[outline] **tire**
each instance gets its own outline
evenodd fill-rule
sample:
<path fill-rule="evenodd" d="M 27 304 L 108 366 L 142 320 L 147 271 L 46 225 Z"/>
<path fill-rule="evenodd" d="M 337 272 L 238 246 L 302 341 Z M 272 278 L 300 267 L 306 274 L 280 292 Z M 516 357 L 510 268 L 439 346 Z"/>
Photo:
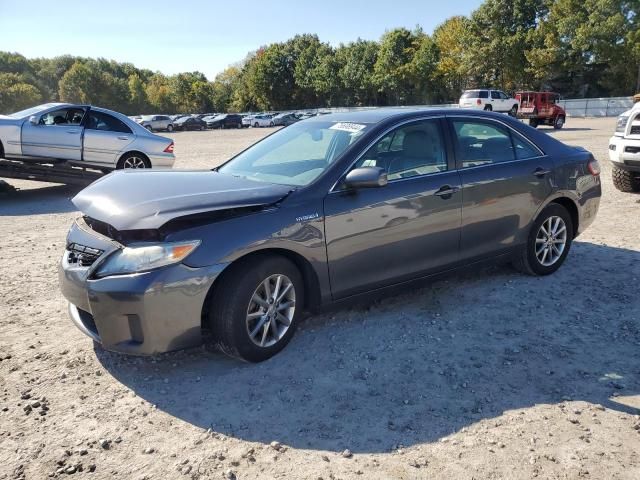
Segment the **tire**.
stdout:
<path fill-rule="evenodd" d="M 242 127 L 243 129 L 242 124 L 237 124 L 237 129 L 242 129 Z"/>
<path fill-rule="evenodd" d="M 259 127 L 259 123 L 257 122 L 254 123 L 254 128 L 258 128 Z"/>
<path fill-rule="evenodd" d="M 559 115 L 554 119 L 553 124 L 554 129 L 558 130 L 563 128 L 565 119 L 563 116 Z"/>
<path fill-rule="evenodd" d="M 511 117 L 515 118 L 517 117 L 517 113 L 518 109 L 517 105 L 514 105 L 508 113 Z"/>
<path fill-rule="evenodd" d="M 151 164 L 148 158 L 142 154 L 134 152 L 130 152 L 123 155 L 119 160 L 117 164 L 116 169 L 123 169 L 136 168 L 140 169 L 147 168 L 151 168 Z M 132 166 L 134 165 L 140 165 L 138 166 Z"/>
<path fill-rule="evenodd" d="M 565 207 L 556 203 L 552 203 L 543 209 L 531 226 L 526 245 L 514 262 L 514 266 L 520 271 L 529 275 L 540 276 L 552 274 L 563 264 L 570 250 L 574 234 L 574 228 L 571 216 Z M 540 238 L 545 236 L 541 229 L 544 225 L 545 230 L 549 230 L 549 220 L 555 227 L 557 218 L 561 219 L 555 235 L 555 249 L 539 243 Z M 556 259 L 550 264 L 544 264 L 544 249 L 548 249 L 549 255 L 556 255 Z M 564 233 L 564 244 L 558 243 L 561 239 Z M 548 255 L 546 262 L 552 261 L 552 257 Z M 559 245 L 563 246 L 558 256 Z M 564 230 L 562 230 L 562 223 L 564 223 Z"/>
<path fill-rule="evenodd" d="M 537 128 L 538 126 L 538 119 L 536 118 L 532 118 L 530 119 L 529 120 L 529 126 L 531 126 L 533 128 Z"/>
<path fill-rule="evenodd" d="M 151 125 L 147 125 L 145 128 L 150 132 L 153 132 L 153 129 Z"/>
<path fill-rule="evenodd" d="M 613 183 L 616 189 L 622 192 L 629 193 L 636 192 L 640 192 L 640 179 L 632 172 L 620 169 L 614 166 L 612 168 L 612 177 Z"/>
<path fill-rule="evenodd" d="M 270 122 L 269 125 L 270 127 L 274 127 L 274 123 L 272 122 Z"/>
<path fill-rule="evenodd" d="M 296 266 L 283 256 L 265 256 L 251 257 L 232 266 L 222 282 L 213 286 L 213 294 L 211 298 L 211 306 L 206 322 L 210 335 L 207 342 L 215 348 L 230 356 L 250 362 L 261 362 L 275 355 L 285 347 L 294 335 L 304 302 L 304 285 L 302 276 Z M 292 284 L 282 302 L 275 305 L 283 305 L 285 299 L 288 303 L 293 302 L 293 307 L 286 314 L 291 316 L 289 326 L 282 322 L 275 323 L 275 331 L 282 335 L 277 341 L 271 326 L 272 320 L 264 320 L 264 316 L 249 319 L 249 310 L 259 315 L 264 309 L 257 311 L 257 306 L 252 299 L 256 295 L 265 297 L 264 282 L 271 278 L 270 287 L 272 291 L 276 288 L 277 276 L 281 276 L 281 285 L 288 285 L 287 281 Z M 249 330 L 258 328 L 253 338 Z M 260 321 L 265 325 L 265 329 L 260 328 Z M 264 340 L 265 346 L 259 345 Z"/>
<path fill-rule="evenodd" d="M 173 125 L 169 124 L 167 127 L 167 132 L 172 132 L 173 130 Z"/>
<path fill-rule="evenodd" d="M 492 105 L 488 104 L 486 106 L 485 104 L 484 111 L 492 111 Z"/>

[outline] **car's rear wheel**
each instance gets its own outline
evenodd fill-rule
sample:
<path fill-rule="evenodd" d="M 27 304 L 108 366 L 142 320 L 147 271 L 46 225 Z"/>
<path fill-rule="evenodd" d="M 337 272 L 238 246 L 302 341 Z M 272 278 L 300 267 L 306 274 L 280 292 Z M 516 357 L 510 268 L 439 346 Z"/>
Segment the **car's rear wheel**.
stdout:
<path fill-rule="evenodd" d="M 537 128 L 538 126 L 538 119 L 536 118 L 532 118 L 530 119 L 529 120 L 529 126 L 534 127 L 532 128 Z"/>
<path fill-rule="evenodd" d="M 614 166 L 612 169 L 612 178 L 615 188 L 622 192 L 630 193 L 631 192 L 640 192 L 640 174 L 620 169 Z"/>
<path fill-rule="evenodd" d="M 547 275 L 555 272 L 564 262 L 569 252 L 574 235 L 574 226 L 570 215 L 566 208 L 556 203 L 551 203 L 541 212 L 533 223 L 525 246 L 519 256 L 514 262 L 514 266 L 519 270 L 530 275 Z"/>
<path fill-rule="evenodd" d="M 118 169 L 136 169 L 151 168 L 151 163 L 147 157 L 141 154 L 137 153 L 127 153 L 120 158 L 116 167 Z"/>
<path fill-rule="evenodd" d="M 237 128 L 240 129 L 242 128 L 242 124 L 240 123 L 241 124 L 237 124 Z"/>
<path fill-rule="evenodd" d="M 272 357 L 286 346 L 294 334 L 304 301 L 304 286 L 302 277 L 296 266 L 286 258 L 275 256 L 251 257 L 235 265 L 225 274 L 224 281 L 215 284 L 207 321 L 207 325 L 210 332 L 210 343 L 225 354 L 251 362 L 260 362 Z"/>
<path fill-rule="evenodd" d="M 511 116 L 515 118 L 517 115 L 518 108 L 517 105 L 514 105 L 508 113 Z"/>
<path fill-rule="evenodd" d="M 270 122 L 269 125 L 270 127 L 274 127 L 274 122 Z"/>
<path fill-rule="evenodd" d="M 554 129 L 562 129 L 564 125 L 565 119 L 563 116 L 559 115 L 554 120 L 554 124 L 553 122 Z"/>
<path fill-rule="evenodd" d="M 258 128 L 259 127 L 259 123 L 257 122 L 254 123 L 254 128 Z"/>
<path fill-rule="evenodd" d="M 488 104 L 486 106 L 485 104 L 484 110 L 487 111 L 492 111 L 492 105 Z"/>
<path fill-rule="evenodd" d="M 168 132 L 172 132 L 173 130 L 173 124 L 172 126 L 171 124 L 167 126 L 167 130 Z"/>

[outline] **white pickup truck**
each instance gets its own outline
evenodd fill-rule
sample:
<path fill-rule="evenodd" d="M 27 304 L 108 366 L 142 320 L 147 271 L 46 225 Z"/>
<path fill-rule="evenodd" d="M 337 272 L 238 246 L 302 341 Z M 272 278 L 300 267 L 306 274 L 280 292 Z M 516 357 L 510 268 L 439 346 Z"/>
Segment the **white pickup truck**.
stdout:
<path fill-rule="evenodd" d="M 625 192 L 640 192 L 640 102 L 635 104 L 633 108 L 621 114 L 618 118 L 614 135 L 610 138 L 609 145 L 609 157 L 613 165 L 612 174 L 614 186 L 619 190 Z"/>

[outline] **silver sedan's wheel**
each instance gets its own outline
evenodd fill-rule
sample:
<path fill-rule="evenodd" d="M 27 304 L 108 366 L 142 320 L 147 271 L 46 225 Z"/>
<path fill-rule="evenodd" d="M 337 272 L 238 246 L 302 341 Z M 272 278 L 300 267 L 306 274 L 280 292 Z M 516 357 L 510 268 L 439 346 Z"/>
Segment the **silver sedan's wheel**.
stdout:
<path fill-rule="evenodd" d="M 541 265 L 548 267 L 553 265 L 559 260 L 563 253 L 567 242 L 567 228 L 563 219 L 558 216 L 551 216 L 541 224 L 538 230 L 535 241 L 536 245 L 536 249 L 535 253 L 537 258 Z"/>
<path fill-rule="evenodd" d="M 147 168 L 146 162 L 143 158 L 136 156 L 129 156 L 124 160 L 123 165 L 123 169 L 134 169 Z"/>
<path fill-rule="evenodd" d="M 250 338 L 254 344 L 260 347 L 269 347 L 275 345 L 285 336 L 293 321 L 295 310 L 296 294 L 294 284 L 285 274 L 274 274 L 263 280 L 254 291 L 248 306 L 246 318 L 246 327 Z"/>

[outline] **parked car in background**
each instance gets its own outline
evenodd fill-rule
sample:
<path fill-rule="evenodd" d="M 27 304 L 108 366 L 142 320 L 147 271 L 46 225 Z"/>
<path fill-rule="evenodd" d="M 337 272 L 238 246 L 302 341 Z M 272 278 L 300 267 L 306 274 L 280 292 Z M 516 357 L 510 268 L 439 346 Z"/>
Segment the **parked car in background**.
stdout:
<path fill-rule="evenodd" d="M 273 119 L 273 115 L 267 114 L 262 114 L 258 115 L 255 115 L 251 121 L 251 125 L 254 127 L 270 127 L 274 126 Z"/>
<path fill-rule="evenodd" d="M 173 122 L 169 116 L 165 115 L 143 115 L 138 122 L 141 126 L 152 132 L 155 131 L 166 131 L 171 132 L 174 128 Z"/>
<path fill-rule="evenodd" d="M 560 98 L 559 94 L 550 92 L 523 91 L 515 93 L 515 97 L 519 104 L 517 118 L 525 119 L 529 119 L 529 125 L 536 129 L 540 125 L 547 125 L 552 126 L 556 129 L 560 129 L 564 126 L 566 119 L 566 112 L 558 103 Z"/>
<path fill-rule="evenodd" d="M 207 128 L 207 124 L 203 120 L 196 117 L 191 116 L 187 116 L 176 120 L 173 126 L 176 131 L 197 130 L 204 130 Z"/>
<path fill-rule="evenodd" d="M 59 103 L 49 103 L 0 117 L 0 158 L 4 158 L 36 163 L 65 162 L 74 165 L 95 167 L 108 170 L 130 168 L 172 167 L 175 159 L 173 152 L 174 144 L 171 139 L 153 134 L 123 114 L 94 106 Z"/>
<path fill-rule="evenodd" d="M 297 122 L 300 120 L 294 113 L 282 113 L 276 115 L 272 117 L 272 122 L 274 126 L 287 126 Z"/>
<path fill-rule="evenodd" d="M 524 273 L 542 276 L 554 273 L 565 261 L 574 239 L 596 219 L 601 193 L 598 163 L 588 151 L 567 145 L 512 118 L 484 112 L 449 109 L 380 109 L 320 116 L 279 130 L 212 171 L 135 172 L 107 177 L 79 193 L 72 201 L 82 214 L 71 227 L 59 271 L 61 290 L 69 302 L 71 320 L 86 334 L 109 350 L 134 354 L 151 354 L 194 346 L 205 340 L 230 355 L 249 361 L 262 361 L 278 353 L 291 339 L 305 311 L 369 293 L 390 287 L 412 288 L 411 282 L 487 261 L 513 261 Z"/>
<path fill-rule="evenodd" d="M 213 117 L 207 117 L 203 119 L 206 123 L 207 127 L 213 129 L 238 128 L 242 128 L 242 117 L 237 114 L 220 114 Z"/>
<path fill-rule="evenodd" d="M 460 108 L 468 108 L 491 111 L 508 113 L 515 118 L 518 110 L 518 101 L 499 90 L 485 89 L 475 89 L 471 90 L 466 90 L 462 95 L 459 101 Z"/>
<path fill-rule="evenodd" d="M 612 176 L 614 186 L 619 190 L 625 192 L 640 192 L 640 103 L 635 103 L 633 108 L 623 113 L 618 117 L 614 134 L 610 139 L 609 144 L 609 157 L 612 164 Z"/>
<path fill-rule="evenodd" d="M 255 115 L 256 114 L 247 114 L 242 116 L 242 120 L 241 120 L 243 129 L 244 128 L 247 128 L 251 126 L 252 126 L 252 121 Z"/>

